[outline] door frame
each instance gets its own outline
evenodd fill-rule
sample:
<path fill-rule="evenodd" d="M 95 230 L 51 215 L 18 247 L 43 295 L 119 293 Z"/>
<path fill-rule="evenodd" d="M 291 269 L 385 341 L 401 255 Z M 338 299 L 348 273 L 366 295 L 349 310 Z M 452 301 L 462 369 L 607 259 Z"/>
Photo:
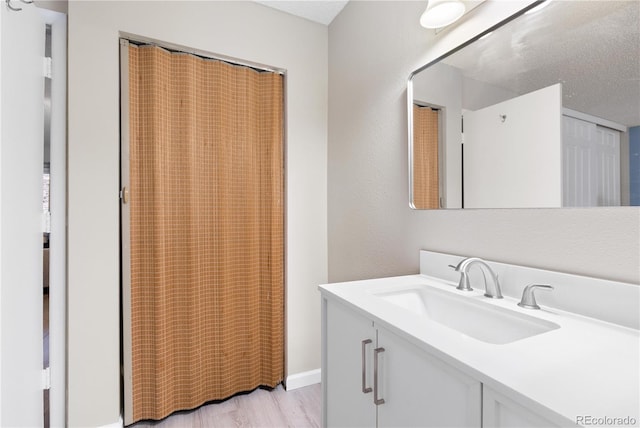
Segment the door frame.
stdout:
<path fill-rule="evenodd" d="M 50 164 L 50 177 L 52 185 L 50 193 L 51 213 L 49 291 L 49 361 L 50 372 L 49 415 L 51 427 L 62 427 L 67 425 L 67 404 L 66 400 L 67 382 L 67 341 L 66 336 L 67 326 L 66 322 L 67 316 L 67 183 L 67 134 L 67 14 L 45 9 L 41 11 L 45 19 L 45 23 L 51 26 L 52 58 L 51 131 Z"/>
<path fill-rule="evenodd" d="M 4 31 L 3 50 L 0 60 L 5 74 L 0 85 L 13 86 L 23 78 L 31 79 L 34 90 L 19 97 L 29 110 L 44 112 L 44 82 L 43 63 L 46 26 L 50 24 L 52 33 L 52 74 L 51 121 L 51 175 L 55 181 L 50 197 L 51 205 L 57 207 L 52 211 L 51 224 L 56 239 L 50 249 L 52 259 L 50 263 L 50 360 L 50 420 L 51 426 L 64 426 L 66 422 L 66 172 L 66 14 L 38 7 L 25 2 L 13 3 L 12 10 L 4 6 L 0 13 L 5 24 L 15 18 L 21 31 L 17 34 L 8 34 L 10 26 Z M 0 335 L 4 348 L 1 356 L 2 368 L 1 372 L 4 396 L 0 396 L 0 423 L 25 425 L 43 420 L 43 387 L 46 382 L 43 369 L 42 299 L 43 287 L 42 269 L 43 261 L 42 243 L 43 225 L 42 218 L 32 221 L 33 213 L 25 213 L 25 224 L 4 224 L 0 232 L 4 247 L 11 251 L 13 243 L 4 235 L 8 229 L 20 228 L 19 236 L 29 236 L 29 246 L 38 247 L 38 251 L 29 251 L 29 258 L 19 260 L 19 266 L 12 262 L 11 256 L 7 254 L 3 261 L 13 269 L 20 269 L 18 276 L 10 274 L 2 278 L 0 302 L 11 311 L 3 313 Z M 42 199 L 43 145 L 41 135 L 20 134 L 21 150 L 32 150 L 35 155 L 27 164 L 16 164 L 17 159 L 6 159 L 5 167 L 10 165 L 29 174 L 29 180 L 24 181 L 19 177 L 12 177 L 3 185 L 12 188 L 11 194 L 0 201 L 0 215 L 4 223 L 9 212 L 15 219 L 16 201 Z M 21 47 L 26 38 L 43 42 L 37 56 L 26 54 L 33 66 L 18 70 L 17 79 L 14 72 L 10 70 L 4 49 L 13 44 Z M 2 104 L 8 109 L 2 112 L 7 121 L 0 124 L 0 128 L 22 126 L 6 114 L 15 107 L 14 101 L 4 98 Z M 15 109 L 24 124 L 29 120 L 43 121 L 35 131 L 41 133 L 44 125 L 44 115 L 29 116 Z M 38 194 L 32 193 L 35 188 L 33 174 L 37 169 L 39 178 Z M 25 361 L 25 366 L 6 366 L 13 361 Z M 27 359 L 23 352 L 31 353 L 35 348 L 37 361 L 30 355 Z M 19 329 L 25 316 L 29 321 L 24 329 Z M 0 159 L 7 155 L 6 150 L 0 150 Z M 34 302 L 25 295 L 39 296 Z M 32 325 L 39 326 L 34 337 Z M 6 134 L 6 138 L 15 138 L 15 134 Z M 25 270 L 32 274 L 25 279 Z M 23 287 L 20 293 L 15 292 L 17 287 Z M 40 163 L 35 166 L 31 161 Z M 7 96 L 3 89 L 2 96 Z"/>

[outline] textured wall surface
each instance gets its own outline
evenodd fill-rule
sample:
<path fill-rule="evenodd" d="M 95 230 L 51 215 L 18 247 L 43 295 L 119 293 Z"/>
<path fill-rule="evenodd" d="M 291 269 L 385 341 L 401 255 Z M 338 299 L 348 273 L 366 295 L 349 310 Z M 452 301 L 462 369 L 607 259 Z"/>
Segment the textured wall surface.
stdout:
<path fill-rule="evenodd" d="M 418 19 L 424 8 L 423 2 L 378 1 L 350 2 L 331 25 L 329 33 L 329 161 L 328 180 L 329 234 L 329 278 L 331 282 L 412 273 L 418 273 L 418 249 L 426 249 L 457 254 L 478 256 L 498 261 L 635 283 L 639 282 L 640 210 L 634 207 L 575 209 L 517 209 L 412 211 L 408 205 L 406 82 L 411 72 L 531 2 L 488 2 L 474 10 L 455 28 L 436 34 L 419 26 Z"/>

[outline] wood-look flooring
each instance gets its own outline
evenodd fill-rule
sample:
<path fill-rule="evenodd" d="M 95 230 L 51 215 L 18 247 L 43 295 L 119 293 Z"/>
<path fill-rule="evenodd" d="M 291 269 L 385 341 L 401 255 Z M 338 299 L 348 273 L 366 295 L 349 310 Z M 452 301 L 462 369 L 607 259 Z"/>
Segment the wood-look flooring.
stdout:
<path fill-rule="evenodd" d="M 249 428 L 304 428 L 319 427 L 321 423 L 321 388 L 319 384 L 289 391 L 285 391 L 280 385 L 273 390 L 257 389 L 248 394 L 237 395 L 223 402 L 205 405 L 193 411 L 176 413 L 160 421 L 143 421 L 130 426 L 136 428 L 156 427 L 167 428 L 226 428 L 230 427 Z"/>

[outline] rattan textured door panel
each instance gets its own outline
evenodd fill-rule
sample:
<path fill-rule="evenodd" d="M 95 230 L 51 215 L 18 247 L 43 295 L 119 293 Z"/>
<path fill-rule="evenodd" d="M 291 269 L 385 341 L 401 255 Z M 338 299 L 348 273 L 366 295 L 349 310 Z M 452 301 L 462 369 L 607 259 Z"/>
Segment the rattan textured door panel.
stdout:
<path fill-rule="evenodd" d="M 125 355 L 125 384 L 130 380 L 129 413 L 125 407 L 126 424 L 145 419 L 160 419 L 177 410 L 188 409 L 263 385 L 274 386 L 283 381 L 284 331 L 283 75 L 181 53 L 174 53 L 158 47 L 128 45 L 128 154 L 128 212 L 130 259 L 130 287 L 124 286 L 123 306 L 125 335 L 130 333 L 130 355 Z M 126 368 L 130 358 L 130 373 Z"/>
<path fill-rule="evenodd" d="M 428 107 L 413 105 L 413 133 L 414 137 L 413 156 L 413 203 L 416 209 L 435 209 L 440 207 L 439 184 L 438 151 L 439 129 L 438 131 L 439 115 L 438 111 Z"/>

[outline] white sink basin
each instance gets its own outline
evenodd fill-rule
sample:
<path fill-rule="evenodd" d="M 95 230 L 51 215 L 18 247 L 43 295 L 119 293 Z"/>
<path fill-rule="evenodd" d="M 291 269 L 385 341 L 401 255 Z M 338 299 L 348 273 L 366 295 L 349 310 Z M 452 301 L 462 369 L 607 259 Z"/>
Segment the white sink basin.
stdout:
<path fill-rule="evenodd" d="M 491 344 L 505 344 L 560 328 L 558 324 L 478 301 L 474 297 L 459 296 L 452 293 L 425 286 L 417 286 L 413 288 L 405 288 L 401 290 L 375 293 L 376 296 L 390 303 L 474 338 Z"/>

